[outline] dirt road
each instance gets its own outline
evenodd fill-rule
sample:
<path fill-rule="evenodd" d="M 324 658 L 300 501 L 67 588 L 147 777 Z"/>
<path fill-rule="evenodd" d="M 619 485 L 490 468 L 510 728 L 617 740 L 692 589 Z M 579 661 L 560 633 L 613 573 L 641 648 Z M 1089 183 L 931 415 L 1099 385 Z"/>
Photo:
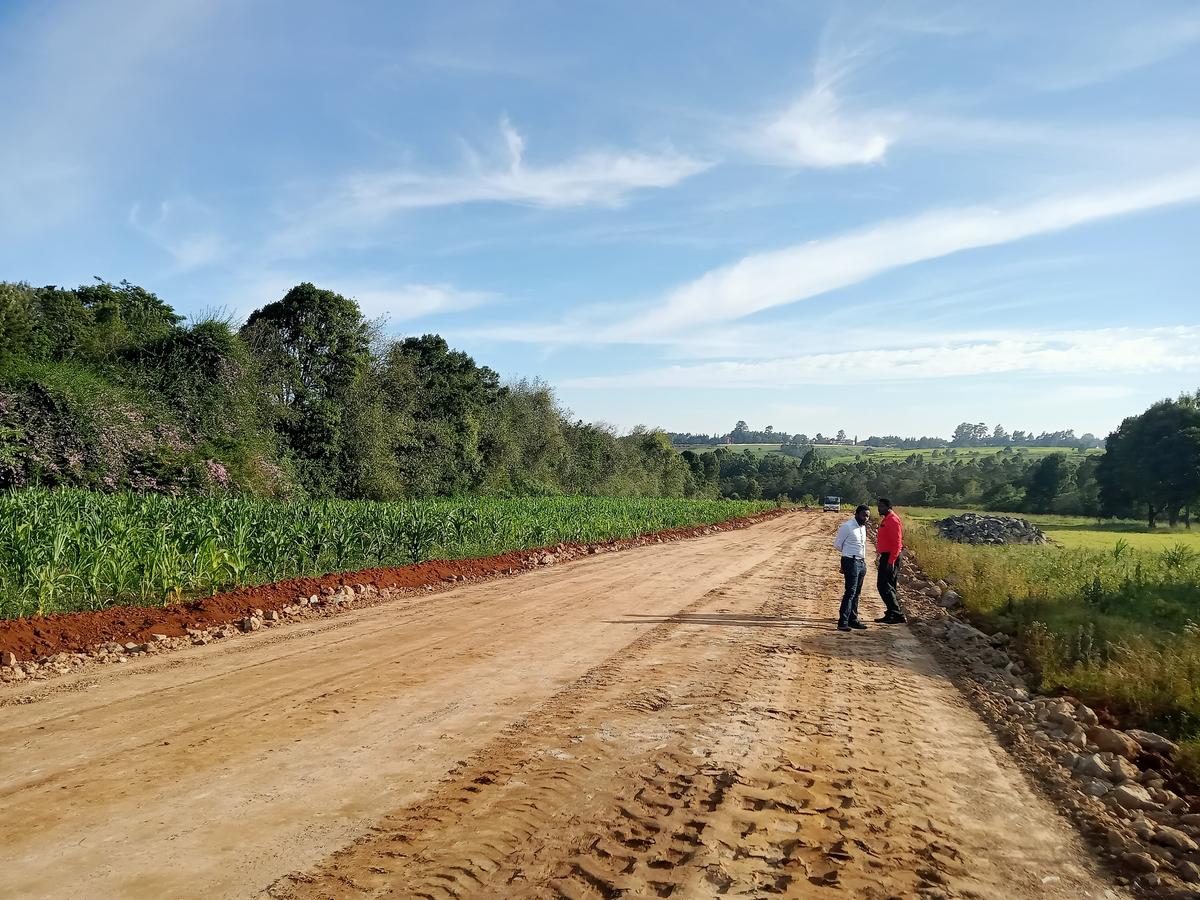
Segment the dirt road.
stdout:
<path fill-rule="evenodd" d="M 829 541 L 835 518 L 797 512 L 745 530 L 587 559 L 505 579 L 129 664 L 117 671 L 61 679 L 33 693 L 8 686 L 0 697 L 0 897 L 520 897 L 714 896 L 1075 898 L 1113 896 L 1066 824 L 1036 795 L 907 628 L 881 628 L 854 635 L 831 630 L 839 579 Z"/>

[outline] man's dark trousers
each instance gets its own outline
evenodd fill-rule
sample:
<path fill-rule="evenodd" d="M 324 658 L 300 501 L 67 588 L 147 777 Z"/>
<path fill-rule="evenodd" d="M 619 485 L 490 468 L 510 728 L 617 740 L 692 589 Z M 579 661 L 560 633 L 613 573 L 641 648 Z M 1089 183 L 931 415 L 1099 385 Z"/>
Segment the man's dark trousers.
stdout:
<path fill-rule="evenodd" d="M 845 582 L 845 590 L 839 613 L 839 625 L 845 626 L 858 620 L 858 603 L 866 572 L 865 560 L 855 557 L 842 556 L 841 561 L 841 569 Z"/>
<path fill-rule="evenodd" d="M 900 564 L 899 557 L 894 563 L 889 559 L 890 553 L 882 553 L 877 568 L 877 587 L 881 598 L 885 605 L 888 615 L 895 616 L 903 616 L 903 612 L 899 604 L 897 581 Z"/>

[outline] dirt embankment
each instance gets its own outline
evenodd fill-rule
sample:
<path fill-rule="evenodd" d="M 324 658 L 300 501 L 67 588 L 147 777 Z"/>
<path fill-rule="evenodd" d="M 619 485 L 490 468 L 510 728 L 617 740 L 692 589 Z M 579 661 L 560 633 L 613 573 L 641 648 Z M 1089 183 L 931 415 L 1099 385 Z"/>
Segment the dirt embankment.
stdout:
<path fill-rule="evenodd" d="M 653 543 L 664 543 L 748 526 L 779 515 L 783 510 L 772 511 L 706 526 L 661 531 L 637 537 L 587 545 L 563 544 L 468 560 L 434 560 L 410 566 L 379 568 L 283 581 L 270 584 L 244 587 L 202 598 L 165 606 L 114 606 L 101 610 L 0 621 L 0 653 L 11 653 L 19 660 L 37 659 L 59 653 L 81 653 L 107 642 L 143 644 L 154 636 L 180 637 L 190 630 L 238 622 L 254 610 L 277 612 L 302 597 L 325 596 L 350 586 L 367 586 L 377 591 L 418 590 L 440 585 L 509 575 L 540 565 L 547 555 L 559 560 L 600 552 L 612 552 Z"/>

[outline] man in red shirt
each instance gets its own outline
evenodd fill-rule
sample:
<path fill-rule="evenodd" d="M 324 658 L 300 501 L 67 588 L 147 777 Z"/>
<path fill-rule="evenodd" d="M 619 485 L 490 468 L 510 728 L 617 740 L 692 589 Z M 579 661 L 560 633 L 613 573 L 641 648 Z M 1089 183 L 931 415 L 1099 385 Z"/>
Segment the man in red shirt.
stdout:
<path fill-rule="evenodd" d="M 880 497 L 877 502 L 881 519 L 876 538 L 877 558 L 877 588 L 887 610 L 884 616 L 875 621 L 886 624 L 894 624 L 906 622 L 906 618 L 899 604 L 897 585 L 897 578 L 903 546 L 903 527 L 901 521 L 892 508 L 891 500 Z"/>

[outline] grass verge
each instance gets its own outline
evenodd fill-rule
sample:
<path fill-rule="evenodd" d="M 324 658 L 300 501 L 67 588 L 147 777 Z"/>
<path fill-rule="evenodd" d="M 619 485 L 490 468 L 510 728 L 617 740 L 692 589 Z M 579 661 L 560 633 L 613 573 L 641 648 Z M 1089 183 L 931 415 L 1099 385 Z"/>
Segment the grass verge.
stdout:
<path fill-rule="evenodd" d="M 1107 542 L 1103 550 L 1084 541 L 1062 545 L 993 547 L 958 544 L 943 540 L 929 522 L 947 510 L 910 510 L 907 540 L 928 575 L 954 582 L 972 618 L 989 633 L 1000 630 L 1013 636 L 1044 692 L 1065 691 L 1115 714 L 1123 723 L 1149 728 L 1179 739 L 1186 747 L 1182 760 L 1193 780 L 1200 784 L 1200 552 L 1190 535 L 1159 547 L 1147 542 L 1138 548 L 1119 531 L 1099 530 Z"/>

